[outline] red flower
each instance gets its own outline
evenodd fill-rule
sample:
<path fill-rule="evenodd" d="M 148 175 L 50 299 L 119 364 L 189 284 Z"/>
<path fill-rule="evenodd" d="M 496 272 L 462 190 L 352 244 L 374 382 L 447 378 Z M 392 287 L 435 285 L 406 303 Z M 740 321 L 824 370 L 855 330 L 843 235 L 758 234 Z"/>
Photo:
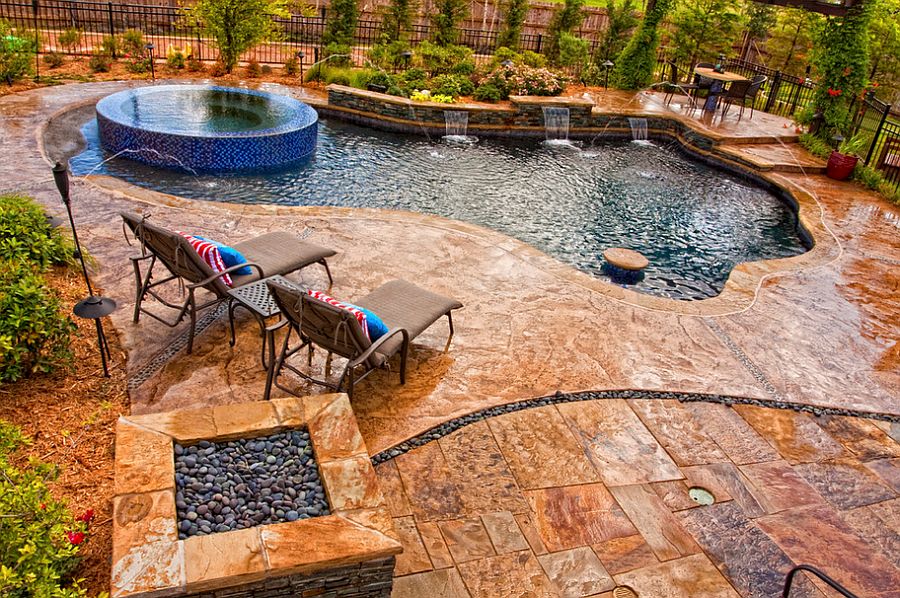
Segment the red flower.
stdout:
<path fill-rule="evenodd" d="M 45 503 L 40 503 L 38 508 L 43 511 L 44 509 L 45 511 L 47 507 Z"/>
<path fill-rule="evenodd" d="M 832 97 L 836 97 L 841 95 L 842 94 L 842 90 L 829 88 L 826 92 Z"/>
<path fill-rule="evenodd" d="M 76 518 L 77 521 L 81 521 L 85 523 L 92 521 L 95 515 L 93 509 L 87 509 L 84 513 Z"/>
<path fill-rule="evenodd" d="M 70 544 L 77 546 L 84 542 L 86 538 L 85 533 L 80 531 L 76 532 L 71 531 L 67 533 L 67 538 Z"/>
<path fill-rule="evenodd" d="M 880 84 L 876 82 L 872 82 L 871 85 L 872 88 L 875 88 L 879 87 Z"/>

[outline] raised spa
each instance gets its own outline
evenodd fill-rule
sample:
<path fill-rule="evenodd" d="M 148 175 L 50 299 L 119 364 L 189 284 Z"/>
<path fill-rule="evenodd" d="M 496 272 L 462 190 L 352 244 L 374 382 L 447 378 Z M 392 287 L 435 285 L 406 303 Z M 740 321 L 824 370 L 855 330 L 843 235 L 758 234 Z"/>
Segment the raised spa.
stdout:
<path fill-rule="evenodd" d="M 254 90 L 213 86 L 165 85 L 139 88 L 113 94 L 101 100 L 96 107 L 100 141 L 105 151 L 154 166 L 209 173 L 261 171 L 281 168 L 307 158 L 316 148 L 319 116 L 312 108 L 290 97 Z"/>

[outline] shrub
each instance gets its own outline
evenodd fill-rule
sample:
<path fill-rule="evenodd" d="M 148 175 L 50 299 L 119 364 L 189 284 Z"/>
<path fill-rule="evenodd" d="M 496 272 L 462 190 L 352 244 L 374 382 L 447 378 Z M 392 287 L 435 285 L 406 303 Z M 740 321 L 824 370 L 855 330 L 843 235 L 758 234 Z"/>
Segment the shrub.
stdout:
<path fill-rule="evenodd" d="M 420 89 L 424 89 L 428 87 L 428 80 L 427 73 L 421 68 L 414 67 L 400 74 L 397 78 L 397 85 L 409 91 Z"/>
<path fill-rule="evenodd" d="M 121 54 L 121 50 L 119 38 L 116 36 L 108 35 L 102 39 L 99 51 L 95 52 L 104 54 L 111 58 L 115 58 Z"/>
<path fill-rule="evenodd" d="M 326 55 L 328 55 L 327 46 L 334 44 L 348 47 L 353 44 L 359 13 L 359 8 L 356 0 L 331 0 L 328 18 L 322 40 L 326 47 Z"/>
<path fill-rule="evenodd" d="M 18 260 L 0 261 L 0 381 L 15 381 L 34 373 L 44 373 L 71 363 L 72 355 L 69 349 L 70 334 L 75 327 L 71 320 L 62 314 L 58 298 L 45 284 L 42 277 L 26 262 Z"/>
<path fill-rule="evenodd" d="M 331 66 L 351 66 L 352 48 L 350 45 L 337 43 L 328 43 L 324 49 L 324 57 L 329 59 L 327 63 Z"/>
<path fill-rule="evenodd" d="M 674 0 L 657 0 L 646 13 L 638 28 L 618 57 L 614 60 L 615 66 L 611 74 L 611 79 L 616 86 L 625 89 L 642 89 L 651 83 L 657 59 L 657 48 L 659 40 L 658 26 L 664 19 L 674 4 Z"/>
<path fill-rule="evenodd" d="M 33 264 L 43 271 L 52 265 L 74 264 L 74 247 L 70 241 L 49 225 L 42 208 L 29 197 L 16 194 L 0 195 L 0 261 L 23 261 Z"/>
<path fill-rule="evenodd" d="M 10 84 L 15 81 L 30 73 L 34 59 L 35 47 L 34 41 L 20 35 L 4 20 L 0 20 L 0 78 Z"/>
<path fill-rule="evenodd" d="M 52 69 L 60 67 L 64 64 L 64 58 L 63 54 L 54 51 L 43 55 L 42 60 L 48 67 Z"/>
<path fill-rule="evenodd" d="M 205 69 L 203 63 L 199 60 L 192 56 L 187 59 L 186 64 L 186 69 L 190 72 L 201 72 Z"/>
<path fill-rule="evenodd" d="M 435 13 L 432 19 L 434 31 L 433 39 L 436 44 L 444 47 L 456 44 L 459 36 L 459 23 L 469 14 L 469 3 L 465 0 L 436 0 L 434 4 Z"/>
<path fill-rule="evenodd" d="M 476 70 L 476 66 L 473 60 L 466 60 L 456 64 L 451 68 L 450 73 L 455 75 L 470 76 L 474 74 Z"/>
<path fill-rule="evenodd" d="M 333 84 L 349 86 L 351 82 L 351 78 L 350 69 L 344 68 L 338 68 L 333 67 L 325 69 L 324 80 L 326 84 Z"/>
<path fill-rule="evenodd" d="M 73 598 L 85 596 L 86 592 L 71 576 L 78 561 L 79 548 L 87 538 L 88 524 L 94 517 L 91 510 L 75 519 L 63 503 L 54 499 L 45 482 L 55 478 L 57 472 L 54 466 L 32 460 L 27 468 L 20 469 L 11 464 L 11 457 L 27 440 L 16 427 L 0 420 L 0 517 L 4 524 L 0 528 L 0 563 L 5 564 L 0 570 L 0 588 L 5 596 L 16 598 L 45 597 Z"/>
<path fill-rule="evenodd" d="M 74 28 L 67 28 L 57 36 L 57 43 L 70 52 L 73 52 L 80 44 L 84 35 L 81 30 Z"/>
<path fill-rule="evenodd" d="M 249 78 L 256 78 L 260 76 L 261 72 L 261 67 L 258 61 L 252 58 L 248 63 L 245 70 L 245 75 Z"/>
<path fill-rule="evenodd" d="M 409 44 L 403 41 L 396 41 L 386 44 L 379 44 L 372 48 L 368 55 L 369 61 L 380 68 L 387 69 L 396 69 L 408 66 L 404 57 L 403 53 L 409 50 Z"/>
<path fill-rule="evenodd" d="M 585 0 L 564 0 L 563 7 L 555 13 L 547 29 L 548 37 L 547 45 L 545 49 L 545 53 L 553 64 L 559 63 L 561 49 L 560 44 L 563 35 L 569 34 L 580 26 L 584 17 L 582 9 Z"/>
<path fill-rule="evenodd" d="M 499 47 L 494 53 L 490 65 L 495 66 L 499 65 L 505 61 L 509 61 L 515 63 L 522 63 L 522 54 L 519 53 L 508 47 Z"/>
<path fill-rule="evenodd" d="M 229 69 L 226 65 L 222 60 L 217 60 L 211 67 L 209 72 L 210 76 L 215 77 L 220 77 L 224 76 L 230 72 Z"/>
<path fill-rule="evenodd" d="M 382 86 L 389 89 L 398 85 L 394 77 L 383 71 L 376 71 L 370 79 L 369 84 Z"/>
<path fill-rule="evenodd" d="M 546 57 L 541 54 L 528 50 L 527 50 L 522 53 L 522 60 L 524 65 L 534 68 L 544 68 L 546 65 Z"/>
<path fill-rule="evenodd" d="M 561 94 L 565 89 L 565 78 L 561 75 L 547 69 L 532 68 L 524 65 L 516 65 L 509 67 L 499 67 L 490 72 L 480 83 L 482 84 L 489 83 L 496 87 L 501 93 L 501 99 L 506 99 L 511 95 L 523 95 L 556 96 Z"/>
<path fill-rule="evenodd" d="M 453 103 L 454 101 L 453 97 L 445 94 L 432 94 L 427 90 L 413 92 L 409 98 L 414 101 L 423 101 L 441 103 Z"/>
<path fill-rule="evenodd" d="M 468 96 L 474 93 L 475 87 L 472 83 L 469 78 L 461 75 L 446 74 L 437 76 L 431 80 L 429 88 L 433 95 L 445 95 L 453 97 Z"/>
<path fill-rule="evenodd" d="M 149 57 L 139 57 L 129 57 L 125 67 L 128 72 L 135 74 L 141 74 L 150 71 L 151 66 Z"/>
<path fill-rule="evenodd" d="M 409 93 L 405 90 L 401 88 L 396 85 L 392 85 L 388 87 L 388 88 L 386 93 L 390 95 L 401 97 L 409 97 Z"/>
<path fill-rule="evenodd" d="M 265 76 L 267 75 L 271 75 L 273 71 L 273 70 L 272 66 L 268 64 L 265 64 L 261 66 L 261 74 Z"/>
<path fill-rule="evenodd" d="M 578 37 L 569 33 L 564 32 L 559 35 L 559 58 L 558 62 L 562 66 L 574 68 L 579 72 L 585 65 L 589 59 L 590 49 L 588 41 Z"/>
<path fill-rule="evenodd" d="M 89 58 L 89 67 L 93 73 L 109 72 L 112 65 L 112 58 L 101 51 L 97 51 Z"/>
<path fill-rule="evenodd" d="M 299 74 L 299 70 L 300 64 L 298 58 L 294 56 L 292 56 L 285 61 L 284 68 L 284 74 L 287 76 L 295 76 Z"/>
<path fill-rule="evenodd" d="M 129 29 L 121 34 L 121 38 L 120 47 L 123 54 L 127 57 L 135 58 L 142 57 L 146 51 L 143 33 L 139 30 L 133 29 Z"/>
<path fill-rule="evenodd" d="M 452 45 L 444 46 L 440 46 L 427 41 L 424 41 L 416 47 L 416 57 L 419 64 L 425 68 L 430 74 L 435 75 L 449 73 L 454 66 L 462 62 L 471 60 L 473 52 L 470 48 L 463 46 L 456 46 Z"/>
<path fill-rule="evenodd" d="M 411 28 L 412 22 L 418 7 L 416 0 L 391 0 L 384 12 L 381 25 L 380 35 L 387 43 L 400 41 Z"/>
<path fill-rule="evenodd" d="M 374 72 L 368 69 L 355 69 L 351 71 L 350 78 L 350 85 L 355 88 L 362 89 L 366 89 L 373 77 Z"/>
<path fill-rule="evenodd" d="M 498 44 L 515 50 L 519 47 L 522 30 L 524 25 L 529 8 L 529 4 L 528 0 L 509 0 L 506 6 L 504 24 L 504 28 L 500 33 L 498 39 Z"/>
<path fill-rule="evenodd" d="M 191 58 L 192 50 L 189 46 L 187 46 L 180 48 L 170 44 L 167 48 L 166 57 L 166 63 L 169 68 L 176 69 L 184 69 L 186 65 L 186 61 Z"/>
<path fill-rule="evenodd" d="M 491 102 L 495 102 L 501 100 L 503 95 L 500 89 L 495 85 L 488 82 L 477 87 L 473 95 L 474 99 L 478 101 Z"/>

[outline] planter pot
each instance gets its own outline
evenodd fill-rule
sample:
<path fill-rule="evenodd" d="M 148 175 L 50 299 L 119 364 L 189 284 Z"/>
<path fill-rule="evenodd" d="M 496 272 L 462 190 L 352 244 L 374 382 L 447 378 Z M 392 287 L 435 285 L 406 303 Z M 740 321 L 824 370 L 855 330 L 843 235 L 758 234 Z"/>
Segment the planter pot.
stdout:
<path fill-rule="evenodd" d="M 827 162 L 826 173 L 828 177 L 837 180 L 845 180 L 851 175 L 859 159 L 857 156 L 847 155 L 840 153 L 835 150 L 831 154 Z"/>

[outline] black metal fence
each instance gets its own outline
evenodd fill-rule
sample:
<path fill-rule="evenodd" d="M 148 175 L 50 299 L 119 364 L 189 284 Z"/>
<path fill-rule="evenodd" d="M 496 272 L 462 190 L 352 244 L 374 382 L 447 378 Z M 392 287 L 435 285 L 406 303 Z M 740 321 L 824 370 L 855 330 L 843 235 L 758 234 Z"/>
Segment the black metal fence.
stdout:
<path fill-rule="evenodd" d="M 900 123 L 890 113 L 891 106 L 875 97 L 871 94 L 867 94 L 859 104 L 859 108 L 854 121 L 854 129 L 856 133 L 863 134 L 868 141 L 868 146 L 862 154 L 865 164 L 876 168 L 895 189 L 900 189 Z"/>

